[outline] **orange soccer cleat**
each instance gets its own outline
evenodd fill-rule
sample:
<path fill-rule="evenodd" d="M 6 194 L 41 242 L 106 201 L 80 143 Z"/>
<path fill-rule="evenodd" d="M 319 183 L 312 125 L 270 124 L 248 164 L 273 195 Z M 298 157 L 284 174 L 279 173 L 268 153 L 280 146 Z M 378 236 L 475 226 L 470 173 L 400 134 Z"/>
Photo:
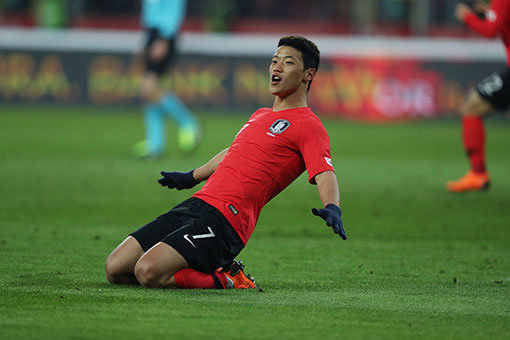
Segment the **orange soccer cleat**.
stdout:
<path fill-rule="evenodd" d="M 226 276 L 228 281 L 227 288 L 241 289 L 250 288 L 256 288 L 257 286 L 253 278 L 249 274 L 245 274 L 243 270 L 244 270 L 244 266 L 241 261 L 234 260 L 232 264 L 227 268 L 221 270 Z"/>
<path fill-rule="evenodd" d="M 446 189 L 451 192 L 460 193 L 470 191 L 483 191 L 488 189 L 490 185 L 490 177 L 487 172 L 481 173 L 476 173 L 471 170 L 458 180 L 450 181 L 446 183 Z"/>

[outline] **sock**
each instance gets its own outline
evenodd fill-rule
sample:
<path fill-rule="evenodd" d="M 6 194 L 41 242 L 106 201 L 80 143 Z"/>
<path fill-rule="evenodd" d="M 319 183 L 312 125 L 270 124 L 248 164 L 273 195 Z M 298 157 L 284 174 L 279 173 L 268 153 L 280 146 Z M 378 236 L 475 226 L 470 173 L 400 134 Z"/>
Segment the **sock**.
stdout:
<path fill-rule="evenodd" d="M 164 113 L 172 117 L 176 122 L 179 128 L 186 126 L 197 126 L 196 119 L 186 106 L 173 94 L 166 94 L 160 102 L 160 106 L 164 111 Z"/>
<path fill-rule="evenodd" d="M 175 273 L 174 277 L 178 287 L 182 289 L 225 289 L 227 286 L 227 279 L 225 274 L 217 272 L 210 274 L 203 273 L 192 269 L 186 268 Z"/>
<path fill-rule="evenodd" d="M 471 170 L 477 173 L 482 173 L 486 171 L 485 160 L 485 131 L 482 118 L 477 116 L 466 116 L 462 118 L 462 137 L 465 149 L 469 158 Z"/>
<path fill-rule="evenodd" d="M 164 149 L 166 141 L 165 132 L 165 125 L 164 119 L 161 108 L 158 104 L 147 104 L 144 109 L 144 116 L 146 132 L 146 139 L 148 143 L 148 152 L 157 154 L 161 153 Z"/>

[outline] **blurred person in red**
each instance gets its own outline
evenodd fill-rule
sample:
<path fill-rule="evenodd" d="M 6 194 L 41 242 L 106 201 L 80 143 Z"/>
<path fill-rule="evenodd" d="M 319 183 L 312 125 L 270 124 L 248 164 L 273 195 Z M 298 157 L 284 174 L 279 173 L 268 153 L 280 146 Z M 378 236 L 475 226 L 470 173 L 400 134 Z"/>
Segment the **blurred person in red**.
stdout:
<path fill-rule="evenodd" d="M 507 56 L 507 68 L 500 72 L 495 72 L 480 82 L 469 92 L 460 108 L 460 113 L 462 117 L 462 140 L 470 162 L 470 169 L 464 176 L 457 180 L 446 182 L 447 191 L 454 192 L 481 191 L 489 188 L 490 182 L 490 177 L 486 167 L 485 150 L 485 130 L 483 120 L 484 116 L 496 110 L 504 110 L 510 107 L 510 0 L 492 0 L 489 5 L 482 2 L 477 3 L 472 9 L 463 3 L 456 4 L 455 15 L 458 20 L 467 24 L 471 29 L 488 38 L 500 37 L 504 43 Z M 477 17 L 476 12 L 482 14 L 482 18 Z"/>
<path fill-rule="evenodd" d="M 186 0 L 143 0 L 141 21 L 146 33 L 146 40 L 143 55 L 145 71 L 141 86 L 141 94 L 144 101 L 144 118 L 146 133 L 145 139 L 134 146 L 135 155 L 142 158 L 154 158 L 162 155 L 166 147 L 165 126 L 165 118 L 171 118 L 178 125 L 177 145 L 181 151 L 190 152 L 196 147 L 200 138 L 200 129 L 197 119 L 175 94 L 165 92 L 160 83 L 161 78 L 169 68 L 176 55 L 176 43 L 179 32 L 186 13 Z"/>

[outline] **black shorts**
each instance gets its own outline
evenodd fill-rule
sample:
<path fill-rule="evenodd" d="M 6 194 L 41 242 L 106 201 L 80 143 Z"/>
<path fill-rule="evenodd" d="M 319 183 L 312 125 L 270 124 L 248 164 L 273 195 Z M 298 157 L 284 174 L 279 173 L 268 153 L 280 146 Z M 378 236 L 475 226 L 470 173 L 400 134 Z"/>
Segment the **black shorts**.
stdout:
<path fill-rule="evenodd" d="M 165 242 L 179 252 L 186 260 L 191 268 L 206 273 L 213 273 L 217 268 L 229 265 L 244 247 L 244 243 L 223 215 L 216 208 L 197 198 L 193 197 L 176 206 L 168 212 L 156 218 L 156 219 L 130 234 L 139 242 L 145 252 L 159 242 Z"/>
<path fill-rule="evenodd" d="M 504 110 L 510 107 L 510 68 L 507 68 L 505 71 L 498 73 L 497 72 L 492 74 L 480 82 L 476 86 L 476 91 L 487 101 L 496 109 Z"/>
<path fill-rule="evenodd" d="M 174 59 L 176 52 L 175 46 L 176 44 L 175 38 L 166 39 L 169 43 L 169 47 L 167 52 L 165 56 L 158 60 L 153 60 L 150 58 L 149 51 L 153 43 L 158 39 L 162 38 L 157 29 L 149 29 L 146 33 L 146 43 L 144 51 L 144 60 L 146 68 L 146 71 L 150 71 L 155 73 L 160 76 L 169 68 Z"/>

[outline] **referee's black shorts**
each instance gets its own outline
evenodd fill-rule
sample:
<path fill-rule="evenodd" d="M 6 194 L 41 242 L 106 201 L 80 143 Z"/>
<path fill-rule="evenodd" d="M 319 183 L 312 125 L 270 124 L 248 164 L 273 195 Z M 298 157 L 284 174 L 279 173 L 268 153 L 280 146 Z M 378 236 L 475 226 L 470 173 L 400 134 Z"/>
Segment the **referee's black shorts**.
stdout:
<path fill-rule="evenodd" d="M 506 68 L 503 72 L 496 72 L 492 74 L 480 82 L 476 86 L 476 91 L 487 101 L 495 108 L 501 110 L 507 110 L 510 106 L 510 68 Z"/>
<path fill-rule="evenodd" d="M 193 197 L 176 206 L 168 212 L 156 218 L 156 219 L 130 234 L 139 242 L 145 252 L 159 242 L 165 242 L 179 252 L 186 260 L 191 268 L 206 273 L 213 273 L 217 268 L 228 266 L 244 247 L 244 243 L 223 215 L 216 208 L 197 198 Z"/>
<path fill-rule="evenodd" d="M 169 38 L 162 38 L 158 30 L 156 29 L 148 29 L 146 32 L 146 44 L 144 50 L 144 59 L 146 70 L 155 73 L 160 76 L 168 69 L 175 58 L 176 52 L 176 41 L 175 37 Z M 150 56 L 149 52 L 154 42 L 159 39 L 164 39 L 168 41 L 169 47 L 166 54 L 162 58 L 157 60 L 153 60 Z"/>

